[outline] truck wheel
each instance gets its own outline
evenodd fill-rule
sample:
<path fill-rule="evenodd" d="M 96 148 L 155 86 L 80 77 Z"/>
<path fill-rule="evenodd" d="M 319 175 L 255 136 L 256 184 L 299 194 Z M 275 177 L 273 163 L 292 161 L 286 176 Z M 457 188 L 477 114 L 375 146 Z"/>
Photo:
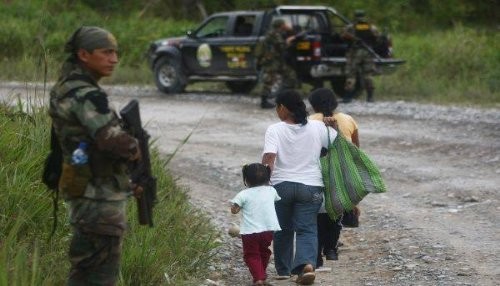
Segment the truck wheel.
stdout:
<path fill-rule="evenodd" d="M 186 85 L 184 75 L 181 69 L 179 61 L 175 59 L 166 57 L 161 57 L 157 62 L 154 67 L 154 71 L 155 81 L 157 88 L 161 91 L 165 93 L 178 93 L 183 92 Z"/>
<path fill-rule="evenodd" d="M 228 81 L 230 82 L 226 82 L 226 86 L 230 89 L 232 93 L 250 93 L 255 86 L 256 86 L 257 82 L 251 81 Z"/>

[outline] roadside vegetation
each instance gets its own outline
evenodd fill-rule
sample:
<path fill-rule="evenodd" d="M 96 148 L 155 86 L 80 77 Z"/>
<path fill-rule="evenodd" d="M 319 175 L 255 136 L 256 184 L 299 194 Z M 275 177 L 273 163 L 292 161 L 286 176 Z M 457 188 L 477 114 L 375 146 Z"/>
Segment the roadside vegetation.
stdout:
<path fill-rule="evenodd" d="M 395 57 L 405 59 L 406 63 L 393 74 L 388 76 L 376 77 L 376 98 L 383 98 L 389 100 L 400 100 L 446 104 L 471 105 L 493 107 L 500 107 L 500 71 L 498 67 L 500 63 L 500 36 L 497 31 L 490 31 L 458 25 L 451 29 L 445 30 L 436 30 L 431 32 L 403 33 L 393 35 Z"/>
<path fill-rule="evenodd" d="M 61 198 L 58 203 L 58 225 L 52 238 L 50 236 L 53 220 L 52 191 L 47 190 L 41 181 L 41 172 L 44 160 L 49 148 L 50 121 L 45 108 L 38 109 L 32 108 L 36 103 L 19 103 L 13 107 L 0 103 L 0 184 L 4 193 L 0 198 L 0 285 L 28 286 L 26 285 L 64 285 L 69 266 L 67 258 L 71 230 L 67 222 L 67 210 Z M 154 227 L 140 226 L 137 221 L 136 206 L 134 199 L 130 198 L 128 212 L 130 227 L 125 239 L 120 280 L 120 285 L 177 285 L 202 278 L 207 274 L 208 264 L 217 245 L 217 234 L 207 218 L 189 204 L 185 191 L 176 186 L 174 179 L 165 172 L 165 158 L 161 158 L 158 152 L 154 151 L 152 155 L 154 173 L 158 180 L 158 201 L 154 210 Z"/>

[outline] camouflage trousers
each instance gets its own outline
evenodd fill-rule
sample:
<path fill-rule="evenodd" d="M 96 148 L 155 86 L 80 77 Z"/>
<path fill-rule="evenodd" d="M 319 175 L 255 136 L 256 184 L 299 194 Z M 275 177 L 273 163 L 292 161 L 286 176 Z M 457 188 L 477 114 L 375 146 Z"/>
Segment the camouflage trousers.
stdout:
<path fill-rule="evenodd" d="M 93 286 L 102 285 L 111 286 L 115 285 L 118 278 L 122 248 L 123 236 L 112 236 L 86 232 L 74 227 L 73 237 L 70 245 L 69 256 L 71 264 L 71 268 L 67 283 L 68 286 Z"/>
<path fill-rule="evenodd" d="M 375 64 L 373 59 L 373 55 L 367 50 L 363 48 L 351 48 L 347 54 L 346 71 L 347 77 L 345 86 L 345 90 L 349 92 L 354 90 L 356 85 L 356 81 L 359 75 L 361 88 L 371 92 L 374 88 L 372 76 L 376 72 Z"/>
<path fill-rule="evenodd" d="M 262 97 L 266 98 L 274 95 L 280 90 L 288 88 L 295 88 L 297 85 L 297 79 L 295 71 L 289 66 L 284 67 L 279 69 L 262 67 L 262 71 L 261 80 L 263 85 L 262 88 Z"/>
<path fill-rule="evenodd" d="M 118 278 L 122 248 L 122 242 L 126 227 L 126 201 L 122 200 L 118 201 L 104 201 L 82 198 L 67 200 L 70 212 L 70 222 L 73 227 L 73 234 L 69 251 L 69 259 L 71 263 L 71 269 L 69 274 L 67 286 L 100 285 L 115 285 Z"/>

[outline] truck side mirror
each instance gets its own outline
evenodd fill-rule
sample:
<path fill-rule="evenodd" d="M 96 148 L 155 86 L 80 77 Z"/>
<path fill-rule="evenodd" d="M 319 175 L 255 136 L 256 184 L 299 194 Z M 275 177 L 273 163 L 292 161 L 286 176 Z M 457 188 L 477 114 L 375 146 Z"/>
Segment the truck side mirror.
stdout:
<path fill-rule="evenodd" d="M 196 36 L 194 35 L 192 30 L 188 30 L 186 33 L 187 37 L 192 38 L 196 38 Z"/>

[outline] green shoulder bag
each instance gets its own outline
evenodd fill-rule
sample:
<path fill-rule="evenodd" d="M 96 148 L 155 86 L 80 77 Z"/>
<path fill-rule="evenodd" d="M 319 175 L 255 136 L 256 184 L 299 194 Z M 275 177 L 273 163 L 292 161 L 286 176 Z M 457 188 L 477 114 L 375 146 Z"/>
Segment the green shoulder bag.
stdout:
<path fill-rule="evenodd" d="M 368 193 L 381 193 L 386 192 L 386 187 L 380 172 L 378 168 L 368 156 L 360 149 L 338 133 L 334 141 L 329 144 L 328 150 L 328 154 L 320 159 L 323 179 L 325 187 L 325 207 L 329 216 L 333 220 L 338 220 L 344 212 L 350 212 Z M 328 130 L 328 142 L 330 142 L 330 133 Z"/>

